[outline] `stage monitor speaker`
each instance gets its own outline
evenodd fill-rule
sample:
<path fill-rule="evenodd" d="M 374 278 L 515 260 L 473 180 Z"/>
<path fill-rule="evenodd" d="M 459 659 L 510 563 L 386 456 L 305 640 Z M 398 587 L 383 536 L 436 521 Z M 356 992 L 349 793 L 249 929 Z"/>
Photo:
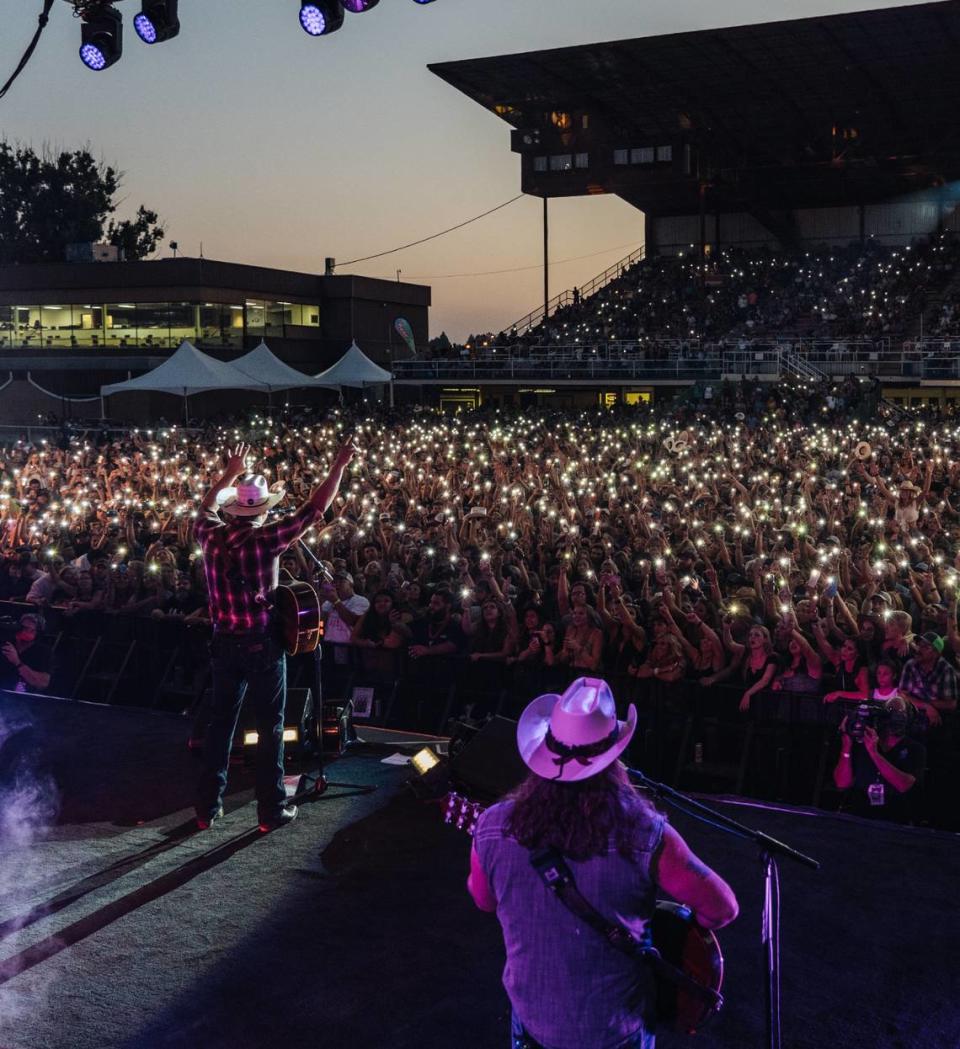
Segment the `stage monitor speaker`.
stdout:
<path fill-rule="evenodd" d="M 318 738 L 317 722 L 312 690 L 308 688 L 292 688 L 287 690 L 284 724 L 284 741 L 286 750 L 293 756 L 312 750 Z M 249 699 L 245 699 L 237 725 L 233 746 L 241 749 L 248 754 L 253 754 L 257 744 L 257 727 L 255 706 Z"/>
<path fill-rule="evenodd" d="M 490 799 L 499 799 L 522 782 L 526 777 L 528 771 L 519 754 L 516 738 L 517 722 L 503 717 L 493 717 L 455 753 L 451 753 L 450 764 L 451 775 L 455 782 L 463 786 L 466 793 Z"/>

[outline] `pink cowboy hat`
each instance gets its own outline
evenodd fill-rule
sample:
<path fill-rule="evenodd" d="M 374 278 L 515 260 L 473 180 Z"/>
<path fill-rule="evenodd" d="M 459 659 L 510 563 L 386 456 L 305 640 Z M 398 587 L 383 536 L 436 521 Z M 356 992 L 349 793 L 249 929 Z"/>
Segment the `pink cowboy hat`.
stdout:
<path fill-rule="evenodd" d="M 533 772 L 546 779 L 563 782 L 576 782 L 596 775 L 616 760 L 629 744 L 637 725 L 637 710 L 631 703 L 625 721 L 618 721 L 614 698 L 608 684 L 601 679 L 582 677 L 572 682 L 562 695 L 548 694 L 534 699 L 524 710 L 517 727 L 517 742 L 522 759 Z"/>

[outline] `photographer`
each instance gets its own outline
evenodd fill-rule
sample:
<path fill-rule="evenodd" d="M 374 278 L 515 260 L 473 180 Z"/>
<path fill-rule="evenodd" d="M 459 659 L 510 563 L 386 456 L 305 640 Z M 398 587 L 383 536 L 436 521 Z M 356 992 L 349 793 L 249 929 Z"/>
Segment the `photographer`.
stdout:
<path fill-rule="evenodd" d="M 19 692 L 43 692 L 48 688 L 51 676 L 50 671 L 52 656 L 51 649 L 37 641 L 43 622 L 38 615 L 28 613 L 21 616 L 13 640 L 5 642 L 0 648 L 3 658 L 0 662 L 0 689 Z"/>
<path fill-rule="evenodd" d="M 922 774 L 926 758 L 925 747 L 907 737 L 911 718 L 917 716 L 911 704 L 902 697 L 896 697 L 882 706 L 870 703 L 861 704 L 856 712 L 845 717 L 840 726 L 842 747 L 833 775 L 836 787 L 847 792 L 843 808 L 859 816 L 905 821 L 910 815 L 910 800 L 907 796 Z"/>

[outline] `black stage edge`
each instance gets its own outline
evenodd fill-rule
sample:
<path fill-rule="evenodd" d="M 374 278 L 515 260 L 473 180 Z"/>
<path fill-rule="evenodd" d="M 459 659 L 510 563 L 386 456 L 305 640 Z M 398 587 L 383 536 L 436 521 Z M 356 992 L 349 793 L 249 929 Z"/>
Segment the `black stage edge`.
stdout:
<path fill-rule="evenodd" d="M 507 1005 L 500 986 L 502 947 L 496 919 L 475 910 L 464 888 L 469 840 L 442 822 L 438 804 L 418 801 L 404 786 L 409 770 L 380 763 L 390 748 L 360 747 L 330 766 L 328 792 L 302 809 L 298 821 L 275 834 L 259 835 L 247 775 L 234 768 L 226 819 L 203 835 L 191 832 L 189 803 L 194 767 L 182 718 L 20 696 L 0 704 L 0 725 L 29 722 L 63 791 L 60 822 L 34 841 L 29 828 L 0 846 L 0 1042 L 3 1049 L 233 1049 L 343 1047 L 362 1049 L 498 1049 L 507 1045 Z M 822 860 L 821 872 L 783 867 L 783 1046 L 787 1049 L 954 1049 L 960 1045 L 960 980 L 954 954 L 959 865 L 957 836 L 714 799 L 720 809 Z M 720 936 L 727 964 L 726 1008 L 713 1026 L 693 1040 L 662 1034 L 657 1046 L 745 1049 L 763 1041 L 763 986 L 756 946 L 761 901 L 755 849 L 675 816 L 674 821 L 699 854 L 728 878 L 740 896 L 741 918 Z"/>

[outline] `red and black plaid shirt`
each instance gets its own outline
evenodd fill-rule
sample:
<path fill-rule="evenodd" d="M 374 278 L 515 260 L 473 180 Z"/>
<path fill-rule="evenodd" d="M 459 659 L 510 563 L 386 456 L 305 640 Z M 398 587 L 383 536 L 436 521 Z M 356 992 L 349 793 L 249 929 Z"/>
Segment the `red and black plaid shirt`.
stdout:
<path fill-rule="evenodd" d="M 307 503 L 294 514 L 259 527 L 239 519 L 222 517 L 214 510 L 209 510 L 195 522 L 195 537 L 203 552 L 211 619 L 215 629 L 228 632 L 246 632 L 267 629 L 270 625 L 269 593 L 277 586 L 279 575 L 279 556 L 323 515 Z"/>

